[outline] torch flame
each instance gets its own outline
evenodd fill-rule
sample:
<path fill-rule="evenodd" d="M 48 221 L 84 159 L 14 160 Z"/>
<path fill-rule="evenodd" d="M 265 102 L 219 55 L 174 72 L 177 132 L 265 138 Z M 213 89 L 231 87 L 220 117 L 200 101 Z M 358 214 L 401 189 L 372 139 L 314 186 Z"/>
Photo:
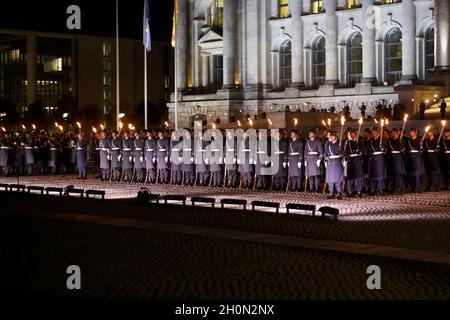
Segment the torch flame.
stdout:
<path fill-rule="evenodd" d="M 341 124 L 344 125 L 345 123 L 345 118 L 343 115 L 341 118 Z"/>
<path fill-rule="evenodd" d="M 92 127 L 93 132 L 96 133 L 97 133 L 97 129 L 94 127 Z"/>
<path fill-rule="evenodd" d="M 363 123 L 363 118 L 361 117 L 359 121 L 359 124 L 362 125 Z"/>
<path fill-rule="evenodd" d="M 55 122 L 55 127 L 57 127 L 58 129 L 59 125 L 58 122 Z"/>
<path fill-rule="evenodd" d="M 82 123 L 78 122 L 76 123 L 79 129 L 81 129 L 81 124 Z"/>
<path fill-rule="evenodd" d="M 268 119 L 268 122 L 271 127 L 273 124 L 271 120 L 272 119 Z"/>
<path fill-rule="evenodd" d="M 328 119 L 328 126 L 331 127 L 331 119 Z"/>
<path fill-rule="evenodd" d="M 430 126 L 427 126 L 425 129 L 426 134 L 430 129 Z"/>
<path fill-rule="evenodd" d="M 253 122 L 250 118 L 249 122 L 250 126 L 253 126 Z"/>
<path fill-rule="evenodd" d="M 298 124 L 299 120 L 296 118 L 294 118 L 294 122 L 295 128 Z"/>
<path fill-rule="evenodd" d="M 25 130 L 26 130 L 26 126 L 22 124 L 22 128 Z"/>
<path fill-rule="evenodd" d="M 324 125 L 326 127 L 327 126 L 325 120 L 322 120 L 323 127 Z"/>
<path fill-rule="evenodd" d="M 238 120 L 237 122 L 239 127 L 241 127 L 241 122 Z"/>
<path fill-rule="evenodd" d="M 36 130 L 36 125 L 32 124 L 33 131 L 34 130 Z"/>
<path fill-rule="evenodd" d="M 442 120 L 442 125 L 445 126 L 446 126 L 446 120 Z"/>
<path fill-rule="evenodd" d="M 63 132 L 64 131 L 64 127 L 63 126 L 59 126 L 60 131 Z"/>
<path fill-rule="evenodd" d="M 404 122 L 406 122 L 407 121 L 409 116 L 407 115 L 409 114 L 405 114 L 404 118 Z"/>
<path fill-rule="evenodd" d="M 3 127 L 1 128 L 3 132 L 6 132 L 6 128 Z"/>

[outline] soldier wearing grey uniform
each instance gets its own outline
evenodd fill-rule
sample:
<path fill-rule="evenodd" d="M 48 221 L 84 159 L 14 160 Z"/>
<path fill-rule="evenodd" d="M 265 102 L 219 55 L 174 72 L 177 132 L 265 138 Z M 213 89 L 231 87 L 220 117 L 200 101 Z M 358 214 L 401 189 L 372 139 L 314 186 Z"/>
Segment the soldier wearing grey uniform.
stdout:
<path fill-rule="evenodd" d="M 86 180 L 87 178 L 87 173 L 86 169 L 87 163 L 87 157 L 86 150 L 87 146 L 86 143 L 83 138 L 83 134 L 79 133 L 75 142 L 76 162 L 77 170 L 78 168 L 79 178 L 77 179 L 81 179 Z"/>
<path fill-rule="evenodd" d="M 332 131 L 330 133 L 330 139 L 326 142 L 324 151 L 326 168 L 326 183 L 328 183 L 330 194 L 328 197 L 328 199 L 336 198 L 341 201 L 342 197 L 342 185 L 344 178 L 344 170 L 342 161 L 343 157 L 341 152 L 341 148 L 337 139 L 336 132 Z"/>
<path fill-rule="evenodd" d="M 304 157 L 305 161 L 305 175 L 309 183 L 309 192 L 319 192 L 320 181 L 321 169 L 320 167 L 323 160 L 323 156 L 324 152 L 322 143 L 316 136 L 315 130 L 310 130 L 308 139 L 305 143 Z"/>
<path fill-rule="evenodd" d="M 101 133 L 101 137 L 99 141 L 99 147 L 100 151 L 99 156 L 100 164 L 99 162 L 100 172 L 100 180 L 102 181 L 106 181 L 109 179 L 110 169 L 110 140 L 106 137 L 106 133 L 102 131 Z"/>
<path fill-rule="evenodd" d="M 194 184 L 194 159 L 193 152 L 194 142 L 192 138 L 190 130 L 186 130 L 185 134 L 183 138 L 182 159 L 182 163 L 181 167 L 183 176 L 183 180 L 182 183 L 186 185 L 190 186 Z"/>
<path fill-rule="evenodd" d="M 208 149 L 208 156 L 210 160 L 211 186 L 218 187 L 222 186 L 222 176 L 223 154 L 222 141 L 219 141 L 216 132 L 213 132 L 211 142 Z"/>
<path fill-rule="evenodd" d="M 121 155 L 122 143 L 121 139 L 118 137 L 118 133 L 117 131 L 113 131 L 112 135 L 112 139 L 110 141 L 110 148 L 111 170 L 111 177 L 110 177 L 112 181 L 119 181 L 121 177 L 121 169 L 120 171 L 122 157 Z"/>
<path fill-rule="evenodd" d="M 206 148 L 207 144 L 203 139 L 203 134 L 199 131 L 199 135 L 195 141 L 194 153 L 195 155 L 195 169 L 196 179 L 197 185 L 206 186 L 208 178 L 208 166 L 209 160 L 207 157 L 207 152 Z"/>
<path fill-rule="evenodd" d="M 232 131 L 227 131 L 224 145 L 225 157 L 225 175 L 227 183 L 226 184 L 227 187 L 236 187 L 238 179 L 237 178 L 237 159 L 236 144 L 236 140 Z"/>
<path fill-rule="evenodd" d="M 133 141 L 134 161 L 134 168 L 136 176 L 136 182 L 140 182 L 140 183 L 144 182 L 144 172 L 145 168 L 144 155 L 144 151 L 145 143 L 143 139 L 137 131 L 135 134 L 135 140 Z"/>
<path fill-rule="evenodd" d="M 291 139 L 289 143 L 288 154 L 288 174 L 291 181 L 291 185 L 290 186 L 292 191 L 300 191 L 302 184 L 302 167 L 304 159 L 303 148 L 303 143 L 299 138 L 297 130 L 291 130 Z"/>
<path fill-rule="evenodd" d="M 164 132 L 159 130 L 158 134 L 158 138 L 156 142 L 157 148 L 156 146 L 157 160 L 157 173 L 159 181 L 156 182 L 166 184 L 168 183 L 169 169 L 169 157 L 170 153 L 169 146 L 169 142 L 164 136 Z"/>
<path fill-rule="evenodd" d="M 128 131 L 124 131 L 124 136 L 122 140 L 122 148 L 121 152 L 122 168 L 122 181 L 125 182 L 131 182 L 132 177 L 133 163 L 133 159 L 132 154 L 133 156 L 133 141 L 130 139 Z"/>
<path fill-rule="evenodd" d="M 156 181 L 156 173 L 155 169 L 156 159 L 156 141 L 153 137 L 151 131 L 147 131 L 146 136 L 147 134 L 147 138 L 145 141 L 145 161 L 147 182 L 151 183 L 155 183 Z"/>
<path fill-rule="evenodd" d="M 182 151 L 180 146 L 181 142 L 177 135 L 175 131 L 173 131 L 171 136 L 170 147 L 170 163 L 171 179 L 171 183 L 177 185 L 181 184 L 182 180 L 182 169 L 181 165 L 182 161 L 181 157 L 182 155 Z"/>

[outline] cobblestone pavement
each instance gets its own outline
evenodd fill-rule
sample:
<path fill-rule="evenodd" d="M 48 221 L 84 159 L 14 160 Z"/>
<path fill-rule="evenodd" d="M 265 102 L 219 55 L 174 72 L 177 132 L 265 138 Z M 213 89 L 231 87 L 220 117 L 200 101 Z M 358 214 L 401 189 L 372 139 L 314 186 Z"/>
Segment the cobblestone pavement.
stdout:
<path fill-rule="evenodd" d="M 285 247 L 269 244 L 258 244 L 237 240 L 229 240 L 206 237 L 98 225 L 94 224 L 45 220 L 35 217 L 3 214 L 0 226 L 1 274 L 2 294 L 14 297 L 25 295 L 42 299 L 54 297 L 78 298 L 167 299 L 407 299 L 450 299 L 450 268 L 436 265 L 411 262 L 405 263 L 399 260 Z M 82 272 L 82 291 L 73 293 L 66 289 L 66 268 L 72 264 L 80 265 Z M 370 291 L 366 286 L 368 265 L 379 265 L 382 271 L 382 290 Z"/>
<path fill-rule="evenodd" d="M 151 192 L 163 195 L 169 194 L 173 195 L 182 194 L 188 197 L 199 196 L 215 197 L 219 201 L 225 198 L 245 199 L 250 202 L 256 200 L 280 202 L 282 207 L 281 212 L 285 212 L 285 204 L 290 203 L 296 203 L 313 204 L 319 206 L 332 206 L 340 209 L 340 219 L 344 221 L 425 221 L 450 220 L 450 192 L 430 192 L 419 194 L 392 195 L 379 197 L 347 198 L 342 201 L 334 200 L 327 200 L 324 195 L 312 195 L 308 193 L 259 191 L 218 188 L 196 187 L 189 187 L 166 185 L 134 184 L 101 182 L 97 180 L 80 181 L 72 176 L 50 176 L 41 177 L 20 177 L 19 182 L 26 185 L 41 186 L 57 186 L 64 187 L 68 185 L 73 185 L 78 188 L 106 190 L 106 199 L 124 199 L 135 198 L 141 187 L 149 188 Z M 17 178 L 0 178 L 0 183 L 17 184 Z"/>

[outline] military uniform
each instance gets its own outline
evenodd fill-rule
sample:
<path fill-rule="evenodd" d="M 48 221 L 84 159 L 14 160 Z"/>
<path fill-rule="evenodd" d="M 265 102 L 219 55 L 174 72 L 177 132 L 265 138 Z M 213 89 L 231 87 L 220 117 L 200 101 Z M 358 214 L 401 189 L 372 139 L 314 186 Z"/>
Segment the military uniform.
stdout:
<path fill-rule="evenodd" d="M 325 146 L 324 151 L 326 167 L 326 182 L 329 188 L 330 194 L 329 199 L 337 195 L 338 199 L 342 197 L 342 185 L 344 178 L 344 170 L 342 161 L 343 159 L 338 141 L 332 142 L 333 141 L 328 141 Z"/>
<path fill-rule="evenodd" d="M 291 181 L 291 188 L 293 191 L 297 191 L 301 190 L 302 182 L 301 178 L 302 176 L 303 155 L 303 145 L 302 141 L 298 138 L 294 139 L 296 140 L 291 139 L 288 150 L 288 174 Z"/>
<path fill-rule="evenodd" d="M 147 182 L 154 183 L 156 182 L 155 166 L 156 162 L 156 140 L 152 137 L 151 136 L 145 140 L 145 162 Z"/>
<path fill-rule="evenodd" d="M 422 149 L 420 140 L 418 137 L 414 139 L 408 139 L 405 144 L 406 158 L 406 163 L 407 173 L 409 180 L 409 185 L 412 190 L 416 192 L 421 192 L 422 190 L 421 176 L 424 174 L 423 159 L 421 153 Z"/>
<path fill-rule="evenodd" d="M 450 139 L 447 139 L 443 138 L 441 144 L 441 148 L 440 148 L 442 156 L 442 162 L 443 166 L 442 168 L 445 173 L 445 185 L 447 188 L 447 190 L 450 190 Z"/>
<path fill-rule="evenodd" d="M 227 187 L 236 187 L 237 183 L 237 162 L 236 141 L 233 135 L 230 137 L 226 137 L 224 145 L 225 155 L 225 174 L 227 182 Z"/>
<path fill-rule="evenodd" d="M 208 161 L 206 151 L 207 153 L 206 146 L 206 142 L 199 138 L 195 142 L 195 146 L 194 150 L 195 156 L 195 169 L 196 179 L 197 185 L 206 186 L 208 178 Z"/>
<path fill-rule="evenodd" d="M 211 186 L 218 187 L 222 186 L 222 177 L 223 155 L 223 150 L 221 141 L 216 138 L 212 138 L 209 148 L 210 169 L 211 177 Z"/>
<path fill-rule="evenodd" d="M 25 155 L 25 159 L 26 171 L 27 175 L 31 176 L 33 175 L 34 157 L 34 152 L 35 148 L 34 147 L 33 140 L 30 138 L 26 138 L 24 142 Z"/>
<path fill-rule="evenodd" d="M 256 187 L 258 189 L 267 189 L 270 185 L 269 176 L 265 175 L 263 171 L 267 170 L 270 163 L 270 159 L 269 157 L 270 151 L 268 142 L 266 137 L 262 137 L 263 140 L 258 139 L 256 153 L 257 151 L 256 163 L 255 167 Z"/>
<path fill-rule="evenodd" d="M 48 165 L 51 174 L 54 175 L 60 170 L 58 170 L 60 159 L 61 151 L 61 147 L 58 140 L 59 139 L 53 138 L 49 140 L 49 155 L 48 160 L 49 158 Z"/>
<path fill-rule="evenodd" d="M 83 138 L 78 138 L 77 137 L 75 150 L 76 154 L 76 163 L 79 175 L 79 179 L 85 179 L 87 178 L 86 165 L 87 167 L 86 150 L 86 146 L 84 141 Z"/>
<path fill-rule="evenodd" d="M 136 181 L 139 182 L 144 182 L 144 169 L 145 171 L 144 152 L 145 144 L 143 139 L 139 136 L 138 136 L 134 139 L 133 144 L 134 168 L 136 176 Z"/>
<path fill-rule="evenodd" d="M 367 153 L 369 158 L 369 164 L 368 168 L 369 172 L 370 187 L 372 194 L 379 194 L 383 192 L 385 188 L 386 171 L 385 164 L 385 146 L 384 142 L 379 143 L 382 138 L 380 135 L 376 138 L 372 137 L 368 145 Z"/>
<path fill-rule="evenodd" d="M 171 179 L 171 183 L 174 184 L 181 184 L 182 180 L 182 170 L 181 165 L 182 161 L 181 157 L 182 155 L 182 151 L 180 145 L 181 142 L 172 139 L 170 143 L 170 163 Z"/>
<path fill-rule="evenodd" d="M 387 142 L 386 150 L 387 154 L 386 158 L 387 164 L 387 172 L 389 183 L 389 188 L 391 192 L 398 193 L 403 193 L 405 185 L 404 178 L 406 173 L 405 166 L 405 152 L 404 141 L 401 141 L 400 138 L 389 138 Z"/>
<path fill-rule="evenodd" d="M 273 186 L 276 190 L 285 190 L 287 181 L 286 181 L 288 173 L 287 171 L 288 153 L 288 142 L 282 138 L 278 140 L 278 146 L 275 138 L 274 143 L 272 146 L 273 156 L 278 157 L 278 170 L 274 177 L 274 181 Z"/>
<path fill-rule="evenodd" d="M 238 153 L 239 156 L 237 161 L 239 166 L 239 170 L 241 177 L 241 186 L 244 188 L 251 188 L 253 185 L 253 178 L 252 174 L 253 170 L 252 166 L 253 162 L 251 151 L 250 141 L 249 137 L 244 138 L 239 144 Z"/>
<path fill-rule="evenodd" d="M 99 141 L 100 155 L 99 153 L 100 167 L 100 177 L 101 181 L 105 181 L 109 179 L 110 169 L 110 162 L 109 164 L 110 156 L 110 148 L 111 150 L 110 140 L 106 138 L 101 138 Z"/>
<path fill-rule="evenodd" d="M 427 175 L 428 175 L 429 187 L 430 191 L 438 191 L 440 184 L 440 174 L 441 172 L 439 158 L 439 154 L 438 156 L 439 151 L 437 139 L 433 137 L 432 139 L 427 139 L 424 141 L 423 150 L 424 163 Z"/>
<path fill-rule="evenodd" d="M 161 182 L 161 183 L 165 184 L 168 183 L 169 169 L 169 154 L 170 156 L 169 144 L 168 140 L 162 137 L 158 139 L 156 143 L 157 145 L 156 149 L 157 155 L 157 170 L 159 182 L 158 180 L 157 183 Z"/>
<path fill-rule="evenodd" d="M 183 139 L 182 160 L 181 171 L 182 169 L 183 179 L 183 184 L 190 186 L 194 184 L 195 177 L 194 176 L 194 159 L 193 152 L 194 142 L 192 138 L 190 136 L 188 137 L 185 136 Z"/>
<path fill-rule="evenodd" d="M 0 174 L 6 177 L 9 173 L 10 164 L 9 161 L 10 157 L 10 153 L 12 153 L 12 147 L 11 143 L 7 137 L 5 137 L 0 140 Z"/>
<path fill-rule="evenodd" d="M 132 177 L 133 163 L 133 141 L 128 137 L 124 137 L 122 140 L 122 148 L 121 152 L 122 166 L 122 181 L 125 182 L 131 182 Z"/>
<path fill-rule="evenodd" d="M 309 182 L 309 192 L 319 192 L 320 180 L 320 176 L 321 174 L 320 170 L 320 166 L 323 160 L 323 153 L 324 155 L 323 146 L 317 137 L 313 139 L 308 139 L 305 143 L 304 155 L 305 163 L 305 176 Z"/>
<path fill-rule="evenodd" d="M 111 175 L 110 179 L 113 181 L 119 181 L 121 177 L 121 172 L 120 168 L 121 168 L 122 157 L 121 153 L 122 147 L 122 143 L 121 139 L 116 136 L 115 138 L 113 137 L 110 141 L 110 148 L 111 170 Z"/>
<path fill-rule="evenodd" d="M 362 146 L 359 142 L 357 136 L 354 140 L 348 140 L 345 144 L 344 150 L 345 168 L 344 168 L 346 172 L 348 193 L 351 196 L 358 195 L 362 195 L 362 184 L 364 176 L 363 159 L 362 157 L 363 153 Z"/>

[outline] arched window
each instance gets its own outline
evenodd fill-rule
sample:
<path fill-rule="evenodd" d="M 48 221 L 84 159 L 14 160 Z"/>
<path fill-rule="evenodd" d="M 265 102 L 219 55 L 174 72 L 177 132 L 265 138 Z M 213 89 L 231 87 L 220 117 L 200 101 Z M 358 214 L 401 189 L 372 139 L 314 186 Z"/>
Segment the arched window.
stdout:
<path fill-rule="evenodd" d="M 282 88 L 286 88 L 290 86 L 292 82 L 292 46 L 291 41 L 287 40 L 281 45 L 280 52 L 280 83 Z"/>
<path fill-rule="evenodd" d="M 312 56 L 312 81 L 314 86 L 317 87 L 323 84 L 325 80 L 326 72 L 326 62 L 325 41 L 325 37 L 321 36 L 315 41 L 313 45 Z"/>
<path fill-rule="evenodd" d="M 289 16 L 289 0 L 278 0 L 278 4 L 279 18 L 285 18 Z"/>
<path fill-rule="evenodd" d="M 311 13 L 315 14 L 320 13 L 322 13 L 323 9 L 323 1 L 321 0 L 312 0 L 311 3 Z"/>
<path fill-rule="evenodd" d="M 393 84 L 401 79 L 402 71 L 402 44 L 401 40 L 402 36 L 401 30 L 398 28 L 393 28 L 387 33 L 385 40 L 385 81 L 389 83 L 389 84 Z"/>
<path fill-rule="evenodd" d="M 434 28 L 431 28 L 426 31 L 425 36 L 425 62 L 426 74 L 432 72 L 435 66 L 435 43 L 434 32 L 435 32 Z"/>
<path fill-rule="evenodd" d="M 362 36 L 360 32 L 355 32 L 349 39 L 347 44 L 348 74 L 348 84 L 353 86 L 361 81 L 362 75 Z"/>

